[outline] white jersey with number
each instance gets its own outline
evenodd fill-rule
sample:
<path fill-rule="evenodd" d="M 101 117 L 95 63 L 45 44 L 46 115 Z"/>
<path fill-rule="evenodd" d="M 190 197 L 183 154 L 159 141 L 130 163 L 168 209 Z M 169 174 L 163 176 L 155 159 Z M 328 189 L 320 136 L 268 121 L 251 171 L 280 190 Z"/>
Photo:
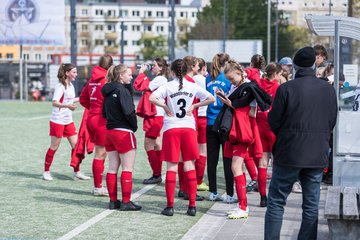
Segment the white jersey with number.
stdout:
<path fill-rule="evenodd" d="M 55 87 L 55 89 L 52 101 L 57 101 L 63 104 L 74 104 L 75 92 L 74 86 L 70 83 L 70 85 L 65 89 L 64 85 L 60 83 L 58 83 Z M 50 121 L 51 121 L 58 124 L 66 125 L 72 122 L 73 122 L 72 116 L 72 112 L 70 109 L 66 108 L 53 107 L 52 114 L 51 113 Z"/>
<path fill-rule="evenodd" d="M 197 75 L 193 76 L 193 78 L 196 84 L 197 84 L 201 87 L 206 90 L 206 78 L 203 76 L 199 74 L 200 75 Z M 203 106 L 198 109 L 198 116 L 201 117 L 206 117 L 207 106 Z"/>
<path fill-rule="evenodd" d="M 152 92 L 153 91 L 157 89 L 161 86 L 167 83 L 169 81 L 163 76 L 157 76 L 152 81 L 151 80 L 149 84 L 149 88 Z M 156 116 L 164 116 L 165 113 L 163 108 L 158 106 L 156 106 L 157 113 Z"/>
<path fill-rule="evenodd" d="M 167 115 L 165 115 L 164 120 L 164 124 L 163 129 L 164 131 L 175 128 L 189 128 L 196 129 L 195 124 L 195 120 L 193 115 L 190 116 L 186 114 L 189 109 L 193 103 L 195 97 L 203 101 L 211 95 L 211 94 L 204 89 L 199 86 L 195 83 L 192 83 L 183 79 L 183 88 L 179 90 L 179 79 L 174 79 L 174 80 L 158 88 L 153 94 L 161 100 L 165 100 L 168 107 L 169 107 L 170 111 L 174 113 L 174 117 L 170 117 Z"/>

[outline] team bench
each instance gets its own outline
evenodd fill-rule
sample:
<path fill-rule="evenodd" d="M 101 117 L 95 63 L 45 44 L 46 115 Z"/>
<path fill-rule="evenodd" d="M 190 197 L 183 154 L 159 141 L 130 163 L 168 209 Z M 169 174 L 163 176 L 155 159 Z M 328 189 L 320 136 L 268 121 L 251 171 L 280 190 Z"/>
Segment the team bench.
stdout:
<path fill-rule="evenodd" d="M 330 239 L 337 240 L 356 240 L 360 239 L 360 229 L 359 206 L 359 189 L 356 187 L 350 187 L 330 186 L 328 189 L 325 205 L 325 218 L 327 219 L 328 223 Z"/>

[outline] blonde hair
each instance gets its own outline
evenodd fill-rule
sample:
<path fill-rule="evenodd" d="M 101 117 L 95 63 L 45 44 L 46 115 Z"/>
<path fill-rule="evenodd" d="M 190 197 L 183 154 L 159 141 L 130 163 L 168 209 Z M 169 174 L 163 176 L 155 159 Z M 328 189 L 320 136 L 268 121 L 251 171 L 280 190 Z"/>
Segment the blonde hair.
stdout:
<path fill-rule="evenodd" d="M 59 80 L 60 83 L 64 85 L 65 89 L 67 89 L 67 85 L 66 80 L 67 79 L 66 72 L 68 72 L 77 67 L 74 64 L 70 63 L 62 63 L 59 68 L 57 76 Z"/>
<path fill-rule="evenodd" d="M 212 81 L 215 81 L 216 77 L 220 74 L 220 69 L 225 66 L 228 60 L 229 62 L 230 57 L 227 53 L 219 53 L 214 56 L 212 61 L 210 75 L 211 73 Z"/>
<path fill-rule="evenodd" d="M 246 74 L 243 66 L 233 59 L 229 59 L 225 65 L 224 72 L 225 75 L 231 72 L 235 71 L 239 71 L 241 73 L 242 79 L 242 83 L 245 80 L 246 76 Z"/>
<path fill-rule="evenodd" d="M 316 76 L 317 78 L 321 78 L 325 77 L 325 73 L 326 67 L 318 67 L 316 70 Z"/>
<path fill-rule="evenodd" d="M 109 68 L 107 73 L 106 78 L 108 83 L 113 82 L 120 82 L 120 74 L 126 72 L 128 68 L 127 66 L 123 64 L 118 64 L 120 65 L 114 65 Z"/>

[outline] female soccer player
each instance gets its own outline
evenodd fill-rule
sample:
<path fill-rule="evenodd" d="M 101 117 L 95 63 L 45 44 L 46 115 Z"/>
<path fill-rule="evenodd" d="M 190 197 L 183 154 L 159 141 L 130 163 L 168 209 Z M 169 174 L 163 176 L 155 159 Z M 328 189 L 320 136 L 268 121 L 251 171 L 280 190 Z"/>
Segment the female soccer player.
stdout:
<path fill-rule="evenodd" d="M 132 173 L 136 156 L 136 140 L 134 132 L 137 130 L 137 122 L 134 104 L 132 94 L 125 85 L 130 84 L 132 79 L 132 71 L 125 65 L 122 64 L 110 67 L 106 76 L 107 82 L 102 89 L 102 93 L 104 97 L 104 101 L 102 113 L 103 117 L 107 119 L 106 128 L 105 146 L 109 159 L 109 167 L 106 179 L 108 191 L 110 199 L 109 209 L 120 209 L 122 211 L 138 211 L 142 207 L 130 201 L 132 189 Z M 122 194 L 122 203 L 117 199 L 117 173 L 121 164 L 122 169 L 121 178 L 120 178 Z"/>
<path fill-rule="evenodd" d="M 163 135 L 162 148 L 164 152 L 164 159 L 167 163 L 167 169 L 165 186 L 167 199 L 167 207 L 161 213 L 167 216 L 173 216 L 174 212 L 174 198 L 176 183 L 176 173 L 178 169 L 178 164 L 181 155 L 184 163 L 184 171 L 186 176 L 189 198 L 189 204 L 187 212 L 188 216 L 196 216 L 196 210 L 195 204 L 196 198 L 196 192 L 197 184 L 194 160 L 198 158 L 199 153 L 195 125 L 195 121 L 192 112 L 195 108 L 207 105 L 215 101 L 214 97 L 195 83 L 192 83 L 183 79 L 185 74 L 184 69 L 184 60 L 178 59 L 171 64 L 171 72 L 176 79 L 158 88 L 150 97 L 150 102 L 163 108 L 166 114 L 164 120 L 164 131 Z M 200 99 L 200 102 L 193 104 L 195 98 Z"/>
<path fill-rule="evenodd" d="M 77 108 L 73 103 L 79 100 L 75 96 L 75 89 L 71 82 L 74 81 L 77 75 L 77 70 L 75 65 L 69 63 L 67 64 L 61 64 L 57 76 L 60 82 L 55 87 L 55 89 L 52 101 L 53 110 L 50 119 L 50 131 L 51 143 L 46 154 L 44 167 L 43 180 L 52 181 L 53 179 L 50 172 L 50 168 L 55 154 L 60 144 L 62 137 L 66 137 L 71 145 L 72 151 L 75 147 L 77 140 L 77 132 L 72 117 L 72 112 Z M 85 180 L 91 179 L 87 176 L 80 172 L 79 166 L 74 169 L 74 179 Z"/>
<path fill-rule="evenodd" d="M 92 77 L 82 91 L 79 98 L 80 104 L 89 110 L 87 121 L 87 126 L 91 140 L 95 145 L 95 155 L 92 164 L 92 169 L 94 181 L 94 185 L 93 194 L 96 196 L 108 196 L 107 189 L 102 186 L 102 181 L 104 169 L 104 164 L 106 157 L 105 143 L 106 123 L 106 119 L 102 117 L 102 107 L 104 99 L 102 95 L 101 91 L 106 81 L 107 70 L 113 65 L 113 58 L 109 55 L 103 55 L 99 60 L 99 64 L 92 69 Z"/>

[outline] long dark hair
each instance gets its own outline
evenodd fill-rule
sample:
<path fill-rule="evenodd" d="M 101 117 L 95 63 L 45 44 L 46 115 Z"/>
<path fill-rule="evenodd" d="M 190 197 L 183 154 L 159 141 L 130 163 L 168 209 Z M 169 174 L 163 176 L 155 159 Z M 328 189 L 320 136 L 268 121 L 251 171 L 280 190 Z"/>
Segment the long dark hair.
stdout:
<path fill-rule="evenodd" d="M 265 67 L 266 61 L 264 56 L 258 54 L 254 54 L 256 55 L 253 55 L 251 59 L 251 63 L 253 67 L 258 69 L 261 70 Z"/>
<path fill-rule="evenodd" d="M 164 58 L 160 57 L 156 57 L 154 60 L 158 65 L 158 66 L 162 68 L 159 75 L 163 76 L 167 78 L 168 78 L 169 72 L 169 66 L 167 62 Z"/>
<path fill-rule="evenodd" d="M 263 75 L 263 77 L 269 80 L 270 80 L 273 75 L 277 73 L 280 73 L 282 70 L 282 68 L 280 64 L 273 62 L 269 63 L 266 67 Z"/>
<path fill-rule="evenodd" d="M 179 89 L 180 91 L 183 87 L 183 78 L 184 72 L 183 74 L 184 63 L 183 59 L 176 59 L 176 60 L 172 62 L 171 67 L 171 71 L 173 71 L 178 79 L 179 79 Z"/>
<path fill-rule="evenodd" d="M 62 63 L 59 68 L 57 76 L 59 80 L 60 83 L 64 85 L 65 89 L 67 89 L 67 85 L 66 80 L 67 79 L 66 72 L 68 72 L 77 67 L 74 64 L 70 63 Z"/>
<path fill-rule="evenodd" d="M 98 65 L 102 68 L 108 70 L 113 64 L 113 57 L 112 59 L 111 55 L 106 54 L 100 57 Z"/>

